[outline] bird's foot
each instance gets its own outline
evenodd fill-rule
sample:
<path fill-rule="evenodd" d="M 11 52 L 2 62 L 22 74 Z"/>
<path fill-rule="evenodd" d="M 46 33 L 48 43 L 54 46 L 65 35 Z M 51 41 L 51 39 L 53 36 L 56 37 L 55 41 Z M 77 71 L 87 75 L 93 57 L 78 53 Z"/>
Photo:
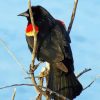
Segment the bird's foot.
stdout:
<path fill-rule="evenodd" d="M 30 63 L 30 67 L 29 74 L 35 73 L 34 72 L 38 67 L 41 63 L 42 62 L 38 63 L 39 64 L 32 66 Z"/>

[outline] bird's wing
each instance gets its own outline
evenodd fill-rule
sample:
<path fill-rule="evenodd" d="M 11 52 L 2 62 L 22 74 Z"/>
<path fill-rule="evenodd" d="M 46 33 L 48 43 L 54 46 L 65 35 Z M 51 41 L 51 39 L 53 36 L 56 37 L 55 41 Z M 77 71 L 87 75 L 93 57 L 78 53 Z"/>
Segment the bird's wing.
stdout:
<path fill-rule="evenodd" d="M 59 29 L 58 27 L 59 30 L 55 30 L 58 32 L 56 32 L 58 37 L 59 42 L 58 42 L 60 46 L 60 48 L 61 48 L 64 55 L 64 59 L 62 61 L 63 64 L 67 67 L 69 71 L 74 71 L 74 64 L 72 63 L 74 63 L 72 51 L 70 45 L 71 42 L 70 37 L 66 30 L 66 29 L 62 23 L 60 22 L 57 22 L 58 24 Z"/>
<path fill-rule="evenodd" d="M 41 58 L 45 60 L 43 61 L 46 61 L 50 63 L 57 63 L 59 66 L 57 67 L 60 67 L 61 64 L 59 63 L 62 62 L 65 66 L 61 69 L 65 69 L 66 67 L 70 70 L 74 70 L 73 61 L 73 57 L 70 45 L 71 40 L 70 42 L 70 39 L 69 34 L 65 33 L 67 32 L 64 27 L 63 25 L 56 24 L 51 30 L 46 33 L 46 36 L 42 41 L 41 47 L 39 48 L 40 50 L 38 54 L 38 58 L 40 59 Z"/>
<path fill-rule="evenodd" d="M 57 21 L 57 26 L 54 30 L 57 36 L 58 40 L 58 45 L 59 43 L 61 50 L 62 48 L 63 55 L 64 53 L 65 58 L 72 59 L 73 59 L 73 57 L 70 45 L 71 42 L 69 34 L 67 32 L 65 27 L 61 22 Z"/>
<path fill-rule="evenodd" d="M 58 44 L 57 48 L 58 47 L 60 46 L 61 52 L 60 50 L 59 55 L 61 56 L 63 51 L 65 57 L 66 58 L 73 60 L 72 53 L 70 46 L 71 41 L 69 35 L 66 30 L 65 25 L 60 22 L 62 21 L 57 20 L 54 18 L 52 16 L 46 9 L 40 6 L 38 6 L 40 10 L 40 11 L 45 18 L 45 22 L 46 21 L 48 20 L 49 22 L 49 26 L 48 27 L 51 25 L 52 26 L 56 26 L 54 27 L 50 30 L 51 32 L 52 37 L 51 35 L 52 39 L 53 37 L 56 38 L 54 37 L 58 38 L 55 40 L 57 41 L 53 40 L 56 44 L 57 46 Z M 64 57 L 61 57 L 62 58 L 58 60 L 62 60 Z M 48 36 L 50 33 L 48 34 L 47 32 Z M 51 24 L 50 23 L 51 21 Z"/>
<path fill-rule="evenodd" d="M 43 57 L 41 56 L 45 57 L 43 59 L 47 60 L 47 57 L 49 62 L 51 61 L 52 62 L 59 62 L 63 60 L 67 57 L 67 58 L 72 59 L 72 55 L 70 47 L 70 41 L 66 39 L 65 34 L 64 32 L 63 34 L 63 29 L 60 29 L 62 28 L 58 26 L 60 25 L 56 25 L 49 31 L 47 31 L 45 38 L 42 39 L 41 37 L 40 40 L 39 40 L 41 44 L 40 45 L 39 50 L 40 48 L 39 54 L 39 58 L 40 56 Z M 41 32 L 40 35 L 42 34 Z"/>

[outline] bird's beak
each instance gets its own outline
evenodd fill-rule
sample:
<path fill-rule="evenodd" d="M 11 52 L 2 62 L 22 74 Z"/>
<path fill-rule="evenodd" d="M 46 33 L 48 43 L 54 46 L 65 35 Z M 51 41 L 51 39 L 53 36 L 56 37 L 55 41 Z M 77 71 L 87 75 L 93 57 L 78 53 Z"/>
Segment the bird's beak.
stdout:
<path fill-rule="evenodd" d="M 19 16 L 29 17 L 29 14 L 26 12 L 24 12 L 18 15 Z"/>

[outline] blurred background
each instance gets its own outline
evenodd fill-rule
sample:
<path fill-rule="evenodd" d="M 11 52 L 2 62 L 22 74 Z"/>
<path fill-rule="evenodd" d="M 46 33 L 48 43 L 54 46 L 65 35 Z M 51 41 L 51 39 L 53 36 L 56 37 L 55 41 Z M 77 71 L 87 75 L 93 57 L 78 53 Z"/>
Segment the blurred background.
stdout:
<path fill-rule="evenodd" d="M 27 1 L 28 0 L 2 0 L 0 3 L 0 87 L 17 83 L 31 83 L 31 81 L 29 80 L 25 80 L 21 68 L 9 54 L 4 46 L 1 41 L 5 41 L 5 43 L 9 48 L 16 56 L 19 61 L 25 66 L 25 70 L 28 71 L 30 62 L 31 62 L 31 55 L 28 49 L 25 37 L 25 29 L 27 24 L 27 20 L 25 18 L 16 16 L 20 13 L 24 11 L 28 8 Z M 81 1 L 79 0 L 76 15 L 72 29 L 70 35 L 72 43 L 71 44 L 72 49 L 74 58 L 75 72 L 76 74 L 83 70 L 85 68 L 91 68 L 92 70 L 79 78 L 84 87 L 88 85 L 95 77 L 96 75 L 100 75 L 100 23 L 100 1 L 98 0 L 83 0 Z M 56 0 L 30 0 L 32 1 L 32 5 L 41 5 L 47 9 L 56 19 L 59 19 L 65 22 L 66 26 L 68 26 L 73 7 L 74 1 L 75 0 L 60 0 L 62 1 Z M 99 97 L 100 99 L 100 79 L 97 79 L 93 85 L 86 90 L 82 92 L 83 93 L 74 100 L 98 100 Z M 33 87 L 21 86 L 23 87 L 16 87 L 16 96 L 15 100 L 34 100 L 37 95 Z M 6 89 L 0 90 L 0 100 L 11 100 L 13 90 L 13 86 L 12 88 L 8 88 Z M 35 73 L 38 74 L 41 69 L 41 66 L 40 69 Z M 45 100 L 44 97 L 43 100 Z"/>

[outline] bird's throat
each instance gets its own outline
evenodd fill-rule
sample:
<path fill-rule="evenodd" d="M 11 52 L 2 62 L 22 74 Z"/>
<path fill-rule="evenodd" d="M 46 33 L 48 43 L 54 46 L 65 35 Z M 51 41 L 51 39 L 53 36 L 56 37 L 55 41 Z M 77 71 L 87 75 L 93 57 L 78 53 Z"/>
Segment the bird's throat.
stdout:
<path fill-rule="evenodd" d="M 26 28 L 26 36 L 35 36 L 33 35 L 39 32 L 39 30 L 38 26 L 35 25 L 34 28 L 35 28 L 34 30 L 32 24 L 28 24 Z"/>

